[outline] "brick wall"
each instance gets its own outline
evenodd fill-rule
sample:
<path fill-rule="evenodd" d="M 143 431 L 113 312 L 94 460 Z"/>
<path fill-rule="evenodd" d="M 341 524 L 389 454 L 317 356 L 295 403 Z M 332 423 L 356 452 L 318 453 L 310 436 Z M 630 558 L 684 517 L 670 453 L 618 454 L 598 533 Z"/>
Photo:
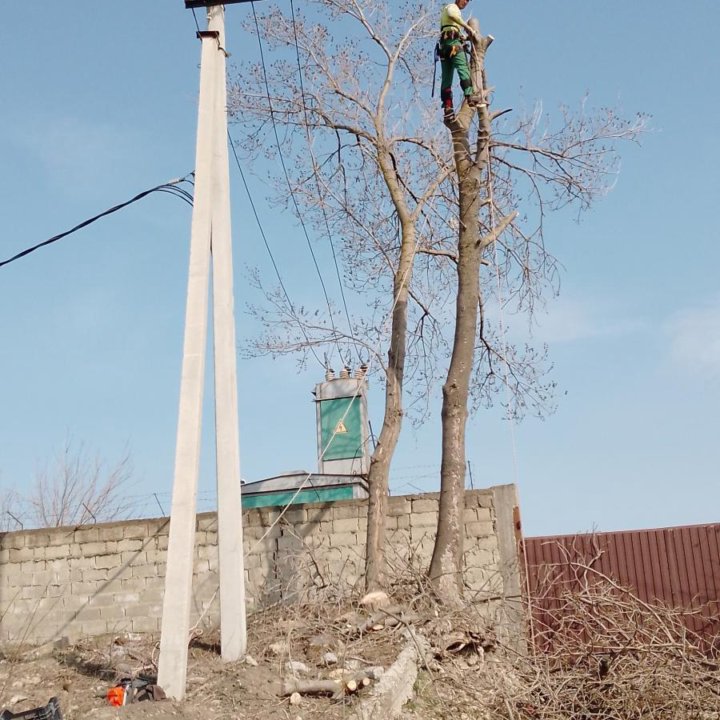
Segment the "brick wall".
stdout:
<path fill-rule="evenodd" d="M 169 522 L 168 518 L 129 521 L 83 527 L 35 530 L 0 534 L 0 642 L 35 644 L 55 639 L 124 632 L 159 632 L 161 616 Z M 290 601 L 325 592 L 349 591 L 360 586 L 364 564 L 366 521 L 366 500 L 293 506 L 274 527 L 279 510 L 253 509 L 244 513 L 246 591 L 250 609 L 281 600 Z M 515 586 L 517 572 L 516 549 L 503 546 L 503 533 L 497 527 L 513 515 L 514 486 L 502 486 L 466 493 L 465 537 L 466 580 L 472 590 L 492 596 L 506 593 Z M 437 518 L 438 494 L 391 497 L 389 503 L 387 556 L 396 573 L 427 568 L 432 551 Z M 214 624 L 218 621 L 217 529 L 215 513 L 204 513 L 197 516 L 193 593 L 193 621 Z"/>

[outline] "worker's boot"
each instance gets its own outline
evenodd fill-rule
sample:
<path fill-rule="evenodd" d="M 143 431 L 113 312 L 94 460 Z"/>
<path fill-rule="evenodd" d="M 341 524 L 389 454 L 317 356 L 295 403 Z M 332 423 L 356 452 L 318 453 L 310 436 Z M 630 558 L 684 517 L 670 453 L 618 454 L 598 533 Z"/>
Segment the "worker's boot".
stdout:
<path fill-rule="evenodd" d="M 478 93 L 474 93 L 465 97 L 468 104 L 472 107 L 478 107 L 487 106 L 488 104 L 483 98 L 482 94 Z"/>

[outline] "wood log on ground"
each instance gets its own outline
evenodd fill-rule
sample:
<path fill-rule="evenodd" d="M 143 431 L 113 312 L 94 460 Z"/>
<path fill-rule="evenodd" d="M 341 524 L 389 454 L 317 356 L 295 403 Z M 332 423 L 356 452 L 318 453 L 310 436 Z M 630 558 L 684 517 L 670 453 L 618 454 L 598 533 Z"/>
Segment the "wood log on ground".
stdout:
<path fill-rule="evenodd" d="M 347 693 L 354 693 L 370 685 L 372 681 L 371 675 L 365 670 L 361 670 L 350 675 L 344 678 L 341 682 L 343 682 Z"/>
<path fill-rule="evenodd" d="M 285 696 L 289 696 L 296 692 L 302 695 L 329 695 L 334 696 L 343 692 L 343 684 L 337 681 L 331 680 L 302 680 L 295 678 L 288 678 L 283 682 L 281 695 Z"/>
<path fill-rule="evenodd" d="M 369 686 L 371 682 L 370 677 L 364 676 L 359 678 L 355 679 L 348 680 L 345 684 L 346 690 L 348 693 L 352 693 L 356 692 L 361 689 Z"/>
<path fill-rule="evenodd" d="M 346 694 L 353 694 L 371 685 L 372 679 L 365 670 L 348 675 L 338 680 L 302 680 L 295 678 L 288 678 L 283 682 L 281 695 L 286 697 L 296 693 L 303 695 L 327 695 L 338 698 Z"/>

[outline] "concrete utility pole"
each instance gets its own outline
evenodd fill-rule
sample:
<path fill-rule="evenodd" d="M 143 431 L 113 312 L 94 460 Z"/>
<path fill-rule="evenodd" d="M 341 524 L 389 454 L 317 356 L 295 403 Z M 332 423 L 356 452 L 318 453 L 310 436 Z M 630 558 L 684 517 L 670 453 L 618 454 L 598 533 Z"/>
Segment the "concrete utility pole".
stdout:
<path fill-rule="evenodd" d="M 194 205 L 192 219 L 188 289 L 173 490 L 159 660 L 158 683 L 170 698 L 181 700 L 185 693 L 192 586 L 206 345 L 210 257 L 212 253 L 216 450 L 218 513 L 218 539 L 222 659 L 229 661 L 239 660 L 246 653 L 246 627 L 236 366 L 227 128 L 224 8 L 214 0 L 186 0 L 186 7 L 208 6 L 208 31 L 198 33 L 202 45 L 196 157 Z"/>

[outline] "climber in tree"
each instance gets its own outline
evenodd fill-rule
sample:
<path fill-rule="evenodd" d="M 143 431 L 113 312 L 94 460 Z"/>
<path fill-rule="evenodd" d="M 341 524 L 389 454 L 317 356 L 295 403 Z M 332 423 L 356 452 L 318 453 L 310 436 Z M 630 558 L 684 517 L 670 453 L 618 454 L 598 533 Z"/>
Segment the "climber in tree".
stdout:
<path fill-rule="evenodd" d="M 471 105 L 476 106 L 482 105 L 482 96 L 475 93 L 465 52 L 462 43 L 468 38 L 472 40 L 475 34 L 471 27 L 463 20 L 461 12 L 467 5 L 470 0 L 456 0 L 456 2 L 445 5 L 442 10 L 440 19 L 441 31 L 438 47 L 442 70 L 441 85 L 441 101 L 445 116 L 453 114 L 452 84 L 454 72 L 456 69 L 466 101 Z"/>

